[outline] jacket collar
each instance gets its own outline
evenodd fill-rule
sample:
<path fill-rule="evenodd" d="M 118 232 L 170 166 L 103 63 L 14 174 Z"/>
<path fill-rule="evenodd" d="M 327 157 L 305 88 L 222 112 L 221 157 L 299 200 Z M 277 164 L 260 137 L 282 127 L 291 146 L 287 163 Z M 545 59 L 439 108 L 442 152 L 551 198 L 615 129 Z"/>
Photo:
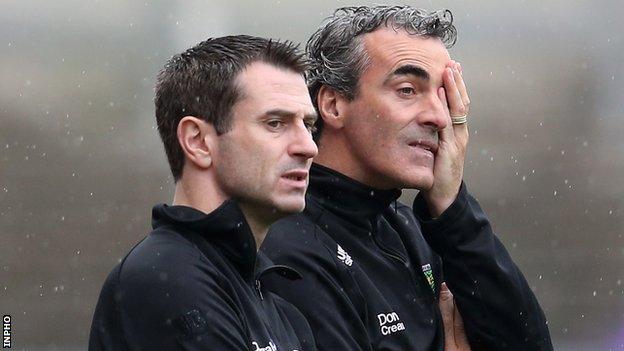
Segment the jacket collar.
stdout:
<path fill-rule="evenodd" d="M 231 199 L 225 201 L 215 210 L 207 214 L 194 208 L 186 206 L 171 206 L 164 204 L 154 206 L 152 213 L 152 227 L 156 229 L 162 226 L 184 227 L 198 234 L 234 263 L 243 276 L 254 277 L 256 258 L 256 245 L 253 234 L 245 218 L 236 201 Z"/>
<path fill-rule="evenodd" d="M 313 197 L 317 201 L 324 207 L 338 216 L 351 222 L 363 224 L 367 225 L 371 219 L 375 217 L 388 208 L 390 204 L 398 199 L 401 194 L 401 190 L 397 189 L 382 190 L 371 187 L 348 177 L 336 171 L 318 164 L 313 164 L 310 171 L 310 183 L 308 191 Z"/>
<path fill-rule="evenodd" d="M 250 227 L 236 201 L 231 199 L 226 201 L 213 211 L 207 214 L 194 208 L 186 206 L 172 206 L 161 204 L 154 206 L 152 212 L 152 225 L 153 229 L 164 226 L 183 227 L 196 233 L 221 252 L 234 264 L 245 279 L 252 280 L 273 272 L 292 280 L 301 278 L 300 274 L 295 270 L 287 266 L 273 265 L 272 261 L 262 253 L 257 253 L 255 240 Z"/>

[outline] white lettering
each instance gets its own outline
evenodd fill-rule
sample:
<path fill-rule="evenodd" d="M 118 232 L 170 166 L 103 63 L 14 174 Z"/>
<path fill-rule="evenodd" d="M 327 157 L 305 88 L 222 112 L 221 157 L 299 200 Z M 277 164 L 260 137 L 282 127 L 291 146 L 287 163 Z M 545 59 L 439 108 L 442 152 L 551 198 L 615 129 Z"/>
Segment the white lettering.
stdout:
<path fill-rule="evenodd" d="M 383 335 L 388 335 L 392 333 L 400 331 L 405 330 L 405 326 L 400 320 L 399 315 L 395 312 L 385 314 L 383 313 L 377 315 L 378 320 L 380 325 L 380 330 Z M 396 322 L 400 323 L 392 324 Z M 393 325 L 386 325 L 391 324 Z"/>
<path fill-rule="evenodd" d="M 337 245 L 337 255 L 338 259 L 344 263 L 348 266 L 351 266 L 353 263 L 353 261 L 349 254 L 339 245 Z"/>
<path fill-rule="evenodd" d="M 399 323 L 394 325 L 388 326 L 382 326 L 381 329 L 381 333 L 384 335 L 388 335 L 392 333 L 400 331 L 405 330 L 404 324 L 403 323 Z"/>
<path fill-rule="evenodd" d="M 385 314 L 380 314 L 377 316 L 380 324 L 380 326 L 382 326 L 388 323 L 392 323 L 396 321 L 400 320 L 398 316 L 395 312 L 391 312 L 393 313 Z"/>
<path fill-rule="evenodd" d="M 275 344 L 271 341 L 269 341 L 269 345 L 261 348 L 258 343 L 254 341 L 253 343 L 251 344 L 255 346 L 255 350 L 253 351 L 277 351 L 277 348 Z"/>
<path fill-rule="evenodd" d="M 3 319 L 3 348 L 11 348 L 11 319 L 10 315 L 4 315 L 2 321 Z"/>

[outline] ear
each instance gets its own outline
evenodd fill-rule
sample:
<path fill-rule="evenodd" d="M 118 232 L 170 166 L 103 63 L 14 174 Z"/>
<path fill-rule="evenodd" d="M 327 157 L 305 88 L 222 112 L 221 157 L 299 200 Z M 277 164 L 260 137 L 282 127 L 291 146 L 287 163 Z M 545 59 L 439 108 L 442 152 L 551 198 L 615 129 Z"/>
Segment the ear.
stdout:
<path fill-rule="evenodd" d="M 217 135 L 213 125 L 199 118 L 191 116 L 185 116 L 179 122 L 177 130 L 177 139 L 184 153 L 186 159 L 193 163 L 196 167 L 204 169 L 210 167 L 213 160 L 214 144 Z"/>
<path fill-rule="evenodd" d="M 319 90 L 317 97 L 317 102 L 320 114 L 324 124 L 330 126 L 335 129 L 341 129 L 344 125 L 345 113 L 347 101 L 344 96 L 332 88 L 324 85 Z"/>

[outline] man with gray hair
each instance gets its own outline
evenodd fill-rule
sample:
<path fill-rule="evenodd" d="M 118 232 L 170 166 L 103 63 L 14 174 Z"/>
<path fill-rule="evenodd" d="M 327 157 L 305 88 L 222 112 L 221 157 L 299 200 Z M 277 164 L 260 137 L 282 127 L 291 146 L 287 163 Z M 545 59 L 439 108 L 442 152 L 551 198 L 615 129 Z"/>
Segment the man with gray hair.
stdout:
<path fill-rule="evenodd" d="M 553 350 L 544 314 L 522 274 L 493 232 L 486 216 L 463 182 L 463 166 L 468 139 L 467 116 L 470 102 L 459 63 L 451 59 L 447 50 L 457 39 L 449 10 L 430 13 L 407 6 L 373 6 L 339 8 L 309 40 L 307 50 L 312 63 L 308 84 L 313 102 L 320 116 L 315 137 L 320 150 L 312 165 L 305 211 L 277 222 L 272 228 L 261 249 L 277 263 L 286 264 L 300 271 L 304 278 L 287 286 L 269 280 L 265 285 L 300 308 L 311 325 L 318 348 L 322 350 L 463 350 L 469 346 L 457 344 L 456 333 L 446 322 L 461 315 L 465 323 L 465 332 L 473 350 Z M 403 187 L 421 190 L 411 208 L 396 202 Z M 449 288 L 453 291 L 456 308 L 448 309 Z"/>

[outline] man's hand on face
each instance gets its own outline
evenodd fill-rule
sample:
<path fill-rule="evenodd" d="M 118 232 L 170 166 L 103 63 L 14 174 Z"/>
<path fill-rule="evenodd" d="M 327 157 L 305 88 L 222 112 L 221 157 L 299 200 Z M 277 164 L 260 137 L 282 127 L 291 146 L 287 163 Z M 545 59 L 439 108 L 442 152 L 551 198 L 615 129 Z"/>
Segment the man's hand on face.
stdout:
<path fill-rule="evenodd" d="M 465 332 L 463 321 L 457 307 L 454 303 L 454 299 L 452 294 L 446 285 L 446 283 L 442 283 L 440 292 L 439 305 L 444 325 L 445 345 L 444 351 L 471 351 Z"/>
<path fill-rule="evenodd" d="M 439 144 L 434 166 L 434 183 L 432 188 L 423 192 L 424 197 L 428 205 L 430 213 L 434 218 L 440 216 L 455 200 L 459 191 L 463 175 L 464 160 L 469 136 L 467 124 L 453 124 L 450 117 L 466 116 L 468 112 L 470 102 L 462 75 L 462 70 L 459 63 L 451 61 L 444 71 L 443 78 L 444 86 L 438 89 L 438 95 L 443 104 L 448 121 L 447 126 L 439 132 Z"/>

